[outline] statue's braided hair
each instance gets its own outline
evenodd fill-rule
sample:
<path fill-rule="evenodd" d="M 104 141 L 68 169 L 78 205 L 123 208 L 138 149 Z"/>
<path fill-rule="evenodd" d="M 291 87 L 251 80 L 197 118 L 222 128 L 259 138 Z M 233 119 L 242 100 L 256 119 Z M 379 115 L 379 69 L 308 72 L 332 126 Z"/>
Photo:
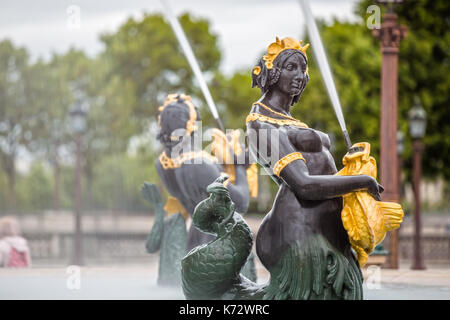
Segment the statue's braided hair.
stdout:
<path fill-rule="evenodd" d="M 172 130 L 179 129 L 186 129 L 186 135 L 188 136 L 192 134 L 196 129 L 195 122 L 201 120 L 201 117 L 197 107 L 193 105 L 189 96 L 182 94 L 169 94 L 164 104 L 159 108 L 158 123 L 161 127 L 161 131 L 157 134 L 157 139 L 162 140 L 162 127 L 163 123 L 162 119 L 170 119 Z M 165 139 L 170 139 L 170 137 L 165 137 Z"/>

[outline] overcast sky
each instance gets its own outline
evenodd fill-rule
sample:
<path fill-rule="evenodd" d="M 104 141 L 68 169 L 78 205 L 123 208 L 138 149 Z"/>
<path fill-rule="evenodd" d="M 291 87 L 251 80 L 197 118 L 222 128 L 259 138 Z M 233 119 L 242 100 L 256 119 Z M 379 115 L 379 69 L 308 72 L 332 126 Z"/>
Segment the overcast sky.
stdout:
<path fill-rule="evenodd" d="M 93 56 L 103 49 L 98 35 L 103 32 L 114 32 L 130 16 L 138 18 L 145 12 L 162 12 L 162 7 L 159 0 L 112 0 L 106 1 L 72 0 L 42 0 L 36 1 L 14 0 L 0 0 L 0 39 L 9 38 L 17 45 L 24 46 L 29 50 L 33 58 L 41 57 L 48 58 L 52 52 L 63 53 L 72 46 L 83 50 Z M 290 36 L 298 38 L 303 35 L 302 14 L 297 0 L 170 0 L 171 6 L 177 15 L 186 10 L 197 16 L 206 18 L 211 21 L 212 29 L 219 37 L 219 42 L 223 56 L 221 67 L 223 71 L 228 72 L 254 64 L 261 50 L 274 40 L 275 36 L 283 37 Z M 343 19 L 354 21 L 353 8 L 356 0 L 310 0 L 312 11 L 315 16 L 331 20 L 333 16 Z M 70 16 L 68 9 L 72 4 L 80 8 L 80 29 L 67 27 Z"/>

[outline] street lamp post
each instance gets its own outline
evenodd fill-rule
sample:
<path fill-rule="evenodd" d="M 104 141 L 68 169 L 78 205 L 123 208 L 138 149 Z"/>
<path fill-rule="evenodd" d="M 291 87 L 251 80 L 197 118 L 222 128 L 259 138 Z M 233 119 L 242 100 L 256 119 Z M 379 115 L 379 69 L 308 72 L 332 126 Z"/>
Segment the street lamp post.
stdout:
<path fill-rule="evenodd" d="M 399 195 L 397 154 L 391 150 L 397 150 L 397 103 L 398 61 L 399 44 L 406 34 L 406 27 L 397 24 L 397 17 L 393 9 L 394 5 L 403 2 L 400 0 L 377 0 L 378 3 L 383 4 L 387 6 L 387 11 L 383 16 L 384 21 L 380 29 L 373 29 L 373 35 L 380 40 L 382 56 L 381 85 L 381 106 L 380 129 L 380 182 L 384 186 L 385 190 L 382 196 L 383 201 L 399 202 Z M 398 230 L 394 230 L 390 232 L 390 244 L 388 261 L 386 266 L 393 269 L 398 269 Z"/>
<path fill-rule="evenodd" d="M 424 137 L 426 129 L 426 114 L 420 103 L 420 99 L 416 98 L 413 108 L 409 111 L 409 126 L 411 138 L 413 139 L 413 180 L 414 202 L 414 217 L 415 227 L 413 253 L 413 263 L 410 269 L 417 270 L 424 270 L 425 266 L 423 260 L 421 241 L 421 224 L 420 211 L 421 201 L 420 197 L 421 169 L 422 153 L 423 149 L 422 138 Z"/>
<path fill-rule="evenodd" d="M 82 201 L 81 196 L 81 183 L 82 161 L 82 154 L 81 149 L 82 139 L 82 135 L 86 128 L 86 111 L 83 109 L 81 97 L 77 96 L 74 106 L 70 111 L 71 125 L 72 130 L 75 135 L 76 149 L 75 181 L 75 197 L 74 201 L 75 207 L 75 223 L 74 246 L 73 259 L 72 263 L 76 265 L 83 265 L 82 229 L 81 227 L 82 223 L 81 210 L 81 205 Z"/>
<path fill-rule="evenodd" d="M 403 186 L 402 179 L 403 159 L 403 154 L 405 150 L 405 136 L 404 134 L 400 129 L 397 133 L 397 145 L 398 165 L 398 176 L 399 196 L 399 200 L 401 203 L 403 196 Z"/>

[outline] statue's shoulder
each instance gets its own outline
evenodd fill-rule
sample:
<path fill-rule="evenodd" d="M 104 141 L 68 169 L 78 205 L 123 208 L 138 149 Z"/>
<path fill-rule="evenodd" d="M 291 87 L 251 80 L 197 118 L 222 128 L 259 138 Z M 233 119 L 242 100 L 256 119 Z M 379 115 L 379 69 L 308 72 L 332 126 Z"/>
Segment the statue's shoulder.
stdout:
<path fill-rule="evenodd" d="M 246 121 L 247 129 L 259 130 L 260 129 L 275 129 L 279 128 L 279 124 L 278 126 L 275 120 L 274 122 L 273 119 L 263 114 L 254 112 L 252 112 L 247 116 Z"/>
<path fill-rule="evenodd" d="M 155 160 L 155 167 L 157 171 L 159 171 L 163 169 L 161 162 L 158 156 Z"/>

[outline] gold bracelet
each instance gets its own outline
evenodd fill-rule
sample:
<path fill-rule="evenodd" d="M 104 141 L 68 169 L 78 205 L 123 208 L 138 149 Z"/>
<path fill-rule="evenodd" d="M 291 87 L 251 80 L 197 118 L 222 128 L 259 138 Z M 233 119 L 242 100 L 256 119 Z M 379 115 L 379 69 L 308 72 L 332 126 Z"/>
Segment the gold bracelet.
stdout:
<path fill-rule="evenodd" d="M 295 152 L 287 155 L 282 158 L 276 162 L 273 168 L 273 171 L 276 176 L 280 177 L 281 172 L 287 165 L 296 160 L 302 160 L 306 162 L 305 158 L 303 156 L 300 152 Z"/>

